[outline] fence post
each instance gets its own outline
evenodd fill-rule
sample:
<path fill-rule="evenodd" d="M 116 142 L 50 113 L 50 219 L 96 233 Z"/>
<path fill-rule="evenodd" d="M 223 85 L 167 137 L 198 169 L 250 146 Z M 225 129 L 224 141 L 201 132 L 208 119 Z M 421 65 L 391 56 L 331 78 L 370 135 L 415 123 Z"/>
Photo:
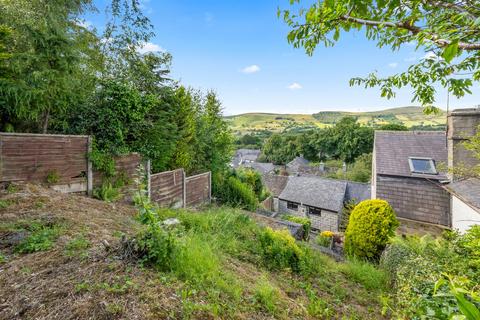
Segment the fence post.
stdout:
<path fill-rule="evenodd" d="M 183 179 L 183 208 L 186 208 L 186 190 L 187 192 L 186 187 L 186 175 L 184 169 L 182 169 Z"/>
<path fill-rule="evenodd" d="M 92 151 L 92 137 L 88 135 L 87 142 L 87 194 L 88 196 L 92 196 L 93 190 L 93 180 L 92 163 L 90 159 L 90 154 Z"/>
<path fill-rule="evenodd" d="M 146 162 L 145 169 L 146 173 L 147 185 L 147 196 L 150 201 L 151 197 L 151 161 L 149 158 Z"/>
<path fill-rule="evenodd" d="M 211 204 L 212 200 L 212 173 L 210 170 L 209 175 L 209 204 Z"/>

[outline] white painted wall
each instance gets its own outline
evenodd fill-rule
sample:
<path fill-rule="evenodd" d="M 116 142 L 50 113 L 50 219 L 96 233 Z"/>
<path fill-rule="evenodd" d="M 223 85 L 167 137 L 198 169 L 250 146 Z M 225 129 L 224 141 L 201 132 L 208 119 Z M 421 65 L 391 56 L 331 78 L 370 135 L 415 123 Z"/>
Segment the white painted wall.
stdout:
<path fill-rule="evenodd" d="M 452 195 L 452 203 L 451 207 L 452 211 L 452 228 L 458 230 L 462 233 L 469 229 L 469 227 L 476 224 L 480 224 L 480 213 L 479 213 L 454 195 Z"/>

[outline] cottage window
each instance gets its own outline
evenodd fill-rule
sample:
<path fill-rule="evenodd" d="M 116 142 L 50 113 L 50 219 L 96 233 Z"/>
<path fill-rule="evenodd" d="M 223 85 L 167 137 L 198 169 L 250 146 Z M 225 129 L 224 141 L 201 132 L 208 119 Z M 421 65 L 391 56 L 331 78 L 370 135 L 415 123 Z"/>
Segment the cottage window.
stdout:
<path fill-rule="evenodd" d="M 290 202 L 288 200 L 287 205 L 287 209 L 293 210 L 297 211 L 298 209 L 298 203 Z"/>
<path fill-rule="evenodd" d="M 410 169 L 412 173 L 431 174 L 437 174 L 437 169 L 436 171 L 434 160 L 430 158 L 412 157 L 410 157 L 409 160 Z"/>
<path fill-rule="evenodd" d="M 308 207 L 308 214 L 311 215 L 316 215 L 321 216 L 321 209 L 314 207 Z"/>

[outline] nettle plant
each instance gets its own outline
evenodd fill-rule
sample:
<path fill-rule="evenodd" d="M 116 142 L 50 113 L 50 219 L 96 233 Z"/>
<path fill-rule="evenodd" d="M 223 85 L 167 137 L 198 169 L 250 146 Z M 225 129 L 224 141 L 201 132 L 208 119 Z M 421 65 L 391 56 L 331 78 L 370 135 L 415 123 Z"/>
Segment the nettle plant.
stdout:
<path fill-rule="evenodd" d="M 406 71 L 386 77 L 380 77 L 375 71 L 366 77 L 355 77 L 350 80 L 350 85 L 363 85 L 367 88 L 379 86 L 382 97 L 391 98 L 395 97 L 395 90 L 409 85 L 413 90 L 413 102 L 420 102 L 428 113 L 437 110 L 433 107 L 436 92 L 435 85 L 439 84 L 458 98 L 471 93 L 471 88 L 480 78 L 480 5 L 478 1 L 463 0 L 459 1 L 447 0 L 432 1 L 416 0 L 411 1 L 389 0 L 374 1 L 370 0 L 348 0 L 336 1 L 330 0 L 318 1 L 306 8 L 302 8 L 299 0 L 289 0 L 294 10 L 279 10 L 278 13 L 291 29 L 288 35 L 288 41 L 296 48 L 303 47 L 308 55 L 312 55 L 317 45 L 322 44 L 327 47 L 333 46 L 340 40 L 342 33 L 362 30 L 366 38 L 376 42 L 378 47 L 390 47 L 394 52 L 405 46 L 414 46 L 416 50 L 423 52 L 424 58 L 416 59 Z"/>

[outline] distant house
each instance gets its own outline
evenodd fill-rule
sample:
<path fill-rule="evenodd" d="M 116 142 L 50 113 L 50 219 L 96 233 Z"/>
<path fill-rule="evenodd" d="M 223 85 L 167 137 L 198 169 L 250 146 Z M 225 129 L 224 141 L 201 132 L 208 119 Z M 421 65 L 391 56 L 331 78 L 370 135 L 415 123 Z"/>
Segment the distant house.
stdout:
<path fill-rule="evenodd" d="M 259 156 L 261 152 L 261 150 L 255 149 L 238 149 L 236 152 L 231 164 L 231 166 L 235 168 L 243 164 L 251 163 L 256 161 Z"/>
<path fill-rule="evenodd" d="M 297 157 L 288 163 L 286 165 L 286 169 L 288 173 L 292 175 L 301 172 L 303 168 L 308 167 L 310 163 L 310 161 L 309 161 L 302 156 L 304 155 Z"/>
<path fill-rule="evenodd" d="M 290 176 L 285 187 L 278 197 L 278 212 L 281 214 L 290 214 L 310 218 L 312 222 L 312 229 L 323 230 L 338 231 L 342 210 L 345 203 L 351 200 L 361 201 L 370 198 L 370 185 L 346 181 L 322 178 L 314 176 Z"/>
<path fill-rule="evenodd" d="M 246 163 L 242 166 L 251 168 L 259 172 L 262 176 L 273 172 L 275 169 L 275 165 L 274 167 L 273 163 L 264 163 L 256 162 L 252 162 L 250 163 Z"/>
<path fill-rule="evenodd" d="M 480 181 L 476 178 L 464 178 L 448 173 L 448 169 L 463 167 L 468 168 L 479 164 L 478 159 L 469 151 L 464 148 L 463 143 L 468 137 L 474 135 L 480 123 L 480 109 L 462 109 L 452 111 L 448 116 L 448 137 L 445 132 L 431 131 L 412 131 L 408 132 L 394 131 L 376 131 L 374 145 L 372 169 L 372 198 L 378 198 L 387 200 L 395 210 L 400 221 L 407 231 L 437 233 L 446 228 L 451 228 L 466 231 L 471 225 L 480 223 Z"/>
<path fill-rule="evenodd" d="M 288 181 L 288 176 L 271 174 L 267 174 L 262 177 L 262 180 L 265 186 L 269 191 L 271 194 L 273 198 L 273 210 L 278 212 L 278 208 L 279 204 L 278 205 L 279 200 L 278 200 L 280 195 L 285 188 L 286 185 Z"/>

